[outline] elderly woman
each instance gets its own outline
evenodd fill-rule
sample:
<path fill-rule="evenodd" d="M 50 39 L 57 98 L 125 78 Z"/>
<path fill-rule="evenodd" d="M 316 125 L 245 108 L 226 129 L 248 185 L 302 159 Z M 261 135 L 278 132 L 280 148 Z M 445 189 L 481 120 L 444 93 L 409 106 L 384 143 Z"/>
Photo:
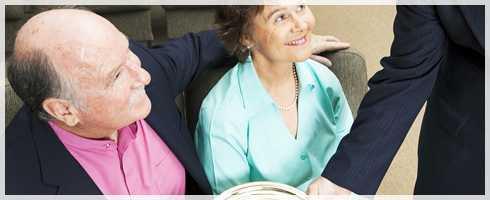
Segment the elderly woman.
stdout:
<path fill-rule="evenodd" d="M 238 57 L 239 63 L 228 72 L 224 76 L 210 92 L 202 104 L 196 129 L 195 140 L 198 154 L 214 193 L 219 194 L 232 187 L 244 183 L 255 181 L 272 181 L 287 184 L 305 191 L 310 183 L 321 175 L 328 161 L 335 152 L 340 141 L 350 130 L 353 118 L 339 81 L 327 67 L 308 59 L 311 55 L 310 42 L 315 19 L 307 5 L 263 5 L 261 6 L 217 6 L 216 25 L 222 42 L 230 52 Z"/>

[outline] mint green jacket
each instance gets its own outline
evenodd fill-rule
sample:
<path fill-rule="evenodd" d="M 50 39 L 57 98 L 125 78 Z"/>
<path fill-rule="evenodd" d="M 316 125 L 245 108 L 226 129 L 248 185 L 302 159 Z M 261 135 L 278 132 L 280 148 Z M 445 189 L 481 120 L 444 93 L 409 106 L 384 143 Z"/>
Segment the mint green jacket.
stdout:
<path fill-rule="evenodd" d="M 300 84 L 298 104 L 298 128 L 296 140 L 290 133 L 283 122 L 279 109 L 260 82 L 250 58 L 246 63 L 237 65 L 225 74 L 204 100 L 201 107 L 195 134 L 195 143 L 201 163 L 206 173 L 214 194 L 219 194 L 232 187 L 244 183 L 255 181 L 271 181 L 283 183 L 296 187 L 301 190 L 306 191 L 308 184 L 321 175 L 327 163 L 336 150 L 341 139 L 348 133 L 353 122 L 353 118 L 339 81 L 333 73 L 326 67 L 312 60 L 296 63 L 297 72 Z"/>

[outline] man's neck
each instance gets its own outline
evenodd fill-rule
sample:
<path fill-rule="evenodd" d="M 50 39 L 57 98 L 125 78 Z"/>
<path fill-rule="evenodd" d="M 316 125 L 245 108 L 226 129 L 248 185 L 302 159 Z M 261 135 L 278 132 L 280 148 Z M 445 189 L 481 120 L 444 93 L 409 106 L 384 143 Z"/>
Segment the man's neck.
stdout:
<path fill-rule="evenodd" d="M 51 121 L 59 127 L 75 135 L 89 139 L 96 140 L 111 140 L 116 142 L 117 144 L 118 140 L 118 130 L 111 130 L 91 129 L 81 128 L 79 124 L 78 124 L 74 126 L 70 126 L 58 120 L 54 119 Z"/>

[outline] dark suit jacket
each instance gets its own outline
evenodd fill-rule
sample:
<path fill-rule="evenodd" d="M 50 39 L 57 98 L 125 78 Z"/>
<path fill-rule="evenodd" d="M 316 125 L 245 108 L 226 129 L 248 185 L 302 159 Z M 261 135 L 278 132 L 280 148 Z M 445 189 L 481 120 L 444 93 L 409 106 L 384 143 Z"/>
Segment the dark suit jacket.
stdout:
<path fill-rule="evenodd" d="M 392 45 L 390 57 L 383 58 L 381 62 L 384 68 L 369 80 L 370 90 L 363 99 L 356 119 L 350 133 L 341 142 L 337 152 L 331 159 L 322 175 L 334 183 L 360 194 L 374 195 L 394 156 L 398 150 L 415 118 L 427 99 L 427 105 L 420 135 L 418 176 L 416 185 L 415 194 L 484 194 L 484 96 L 485 10 L 484 6 L 397 6 L 397 14 L 394 25 L 395 38 Z"/>
<path fill-rule="evenodd" d="M 152 80 L 145 88 L 146 92 L 152 103 L 152 110 L 145 120 L 150 125 L 177 157 L 186 169 L 186 194 L 212 194 L 210 186 L 198 159 L 193 142 L 183 118 L 174 100 L 177 95 L 188 87 L 200 77 L 205 69 L 217 66 L 229 66 L 237 63 L 236 59 L 228 57 L 225 50 L 218 40 L 215 31 L 204 31 L 198 34 L 187 34 L 181 39 L 177 39 L 151 48 L 147 48 L 136 42 L 130 40 L 130 48 L 139 58 L 143 67 L 151 74 Z M 75 194 L 94 195 L 102 193 L 89 176 L 64 146 L 50 127 L 48 123 L 37 119 L 24 105 L 6 129 L 6 184 L 6 194 L 58 194 L 62 195 Z"/>

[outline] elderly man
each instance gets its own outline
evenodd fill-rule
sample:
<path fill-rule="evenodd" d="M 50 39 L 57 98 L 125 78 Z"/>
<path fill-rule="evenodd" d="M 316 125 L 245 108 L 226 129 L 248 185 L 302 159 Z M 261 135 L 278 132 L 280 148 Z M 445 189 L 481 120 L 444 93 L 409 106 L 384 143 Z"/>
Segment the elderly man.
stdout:
<path fill-rule="evenodd" d="M 205 69 L 235 64 L 236 59 L 229 57 L 213 31 L 206 31 L 196 34 L 188 34 L 181 38 L 149 49 L 136 42 L 129 40 L 109 22 L 103 18 L 88 11 L 68 9 L 60 9 L 43 12 L 33 17 L 22 27 L 17 36 L 13 57 L 8 67 L 8 77 L 14 90 L 25 103 L 6 130 L 6 194 L 101 194 L 108 195 L 211 194 L 211 190 L 196 154 L 189 132 L 174 100 L 178 94 L 198 79 Z"/>

